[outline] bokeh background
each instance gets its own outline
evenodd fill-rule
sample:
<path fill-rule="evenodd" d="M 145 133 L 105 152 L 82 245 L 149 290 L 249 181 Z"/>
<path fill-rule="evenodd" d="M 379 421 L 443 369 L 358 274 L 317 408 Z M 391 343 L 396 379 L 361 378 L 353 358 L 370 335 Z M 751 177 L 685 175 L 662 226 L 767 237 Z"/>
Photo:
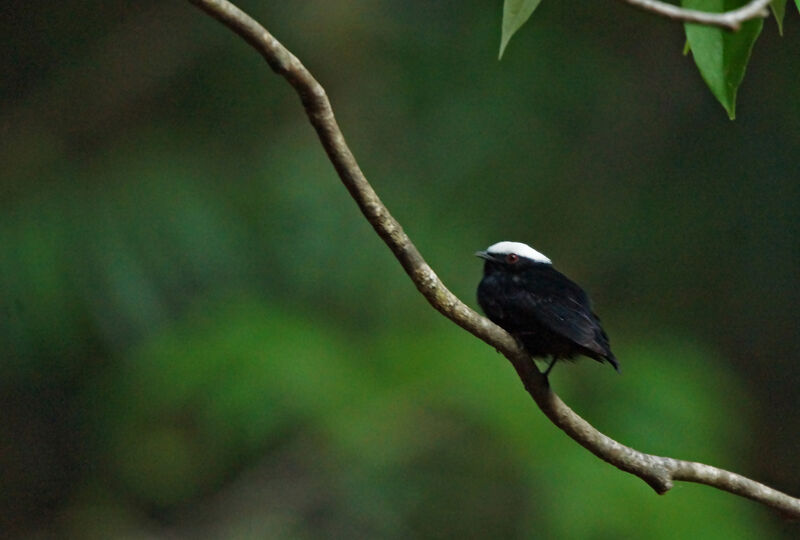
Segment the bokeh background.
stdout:
<path fill-rule="evenodd" d="M 502 356 L 435 313 L 420 296 L 342 188 L 294 94 L 243 41 L 186 2 L 35 1 L 1 4 L 0 151 L 0 536 L 15 538 L 312 538 L 331 537 L 790 538 L 800 530 L 764 507 L 703 486 L 681 484 L 664 497 L 587 453 L 543 418 Z M 267 1 L 239 2 L 298 55 L 326 87 L 349 142 L 371 182 L 448 286 L 472 306 L 482 266 L 472 252 L 504 238 L 529 242 L 590 291 L 623 366 L 622 376 L 592 361 L 556 367 L 550 381 L 566 401 L 602 431 L 641 450 L 728 467 L 796 495 L 800 494 L 799 214 L 800 98 L 800 19 L 790 1 L 783 39 L 768 20 L 739 95 L 738 120 L 730 122 L 682 51 L 683 28 L 613 2 L 546 1 L 497 62 L 501 1 Z"/>

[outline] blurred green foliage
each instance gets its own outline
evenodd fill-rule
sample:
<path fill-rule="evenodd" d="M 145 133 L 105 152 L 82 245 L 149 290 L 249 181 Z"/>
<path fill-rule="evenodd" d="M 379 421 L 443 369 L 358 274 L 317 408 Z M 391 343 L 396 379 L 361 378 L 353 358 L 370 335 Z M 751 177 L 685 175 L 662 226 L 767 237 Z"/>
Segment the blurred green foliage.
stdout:
<path fill-rule="evenodd" d="M 764 25 L 763 17 L 750 16 L 750 20 L 740 21 L 740 27 L 734 31 L 713 26 L 684 23 L 687 40 L 683 49 L 683 55 L 691 55 L 709 89 L 726 111 L 731 120 L 735 119 L 736 95 L 743 78 L 755 43 Z M 500 44 L 500 58 L 513 35 L 521 28 L 540 4 L 540 0 L 504 0 Z M 682 0 L 680 6 L 686 10 L 709 14 L 724 13 L 732 14 L 739 8 L 744 8 L 749 0 Z M 773 0 L 770 4 L 771 12 L 775 19 L 778 32 L 782 36 L 786 0 Z M 636 6 L 649 13 L 658 7 L 657 3 L 650 6 Z"/>
<path fill-rule="evenodd" d="M 797 530 L 758 505 L 702 486 L 680 485 L 664 497 L 597 459 L 558 432 L 539 412 L 504 359 L 429 308 L 343 190 L 290 89 L 239 39 L 187 3 L 6 3 L 0 23 L 10 49 L 3 57 L 0 205 L 0 404 L 1 536 L 95 538 L 152 536 L 234 538 L 402 537 L 727 538 L 791 536 Z M 551 383 L 573 408 L 612 437 L 647 452 L 709 462 L 800 494 L 797 337 L 798 125 L 796 15 L 787 14 L 784 40 L 764 34 L 756 47 L 734 126 L 724 118 L 681 52 L 682 28 L 612 3 L 545 2 L 499 65 L 495 57 L 499 14 L 477 2 L 303 2 L 268 5 L 250 0 L 241 4 L 299 56 L 327 88 L 346 136 L 375 188 L 450 288 L 471 305 L 482 268 L 471 253 L 503 238 L 530 242 L 590 290 L 622 364 L 623 376 L 590 361 L 556 367 Z"/>
<path fill-rule="evenodd" d="M 737 91 L 743 79 L 754 46 L 764 26 L 764 19 L 756 18 L 743 23 L 738 31 L 732 32 L 717 28 L 704 27 L 692 24 L 685 24 L 688 49 L 709 89 L 725 109 L 731 119 L 735 119 Z M 708 12 L 736 10 L 747 3 L 736 0 L 682 0 L 681 4 L 684 8 Z M 782 33 L 783 14 L 775 16 L 779 33 Z"/>

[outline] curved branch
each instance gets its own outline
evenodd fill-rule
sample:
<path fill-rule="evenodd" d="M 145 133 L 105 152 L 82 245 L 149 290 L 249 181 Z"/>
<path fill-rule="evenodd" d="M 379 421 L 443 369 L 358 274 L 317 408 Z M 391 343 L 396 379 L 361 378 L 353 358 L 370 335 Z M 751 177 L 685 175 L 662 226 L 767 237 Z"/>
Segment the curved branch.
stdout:
<path fill-rule="evenodd" d="M 657 0 L 621 0 L 631 5 L 669 19 L 691 23 L 696 23 L 711 26 L 715 26 L 734 31 L 738 30 L 743 22 L 760 17 L 767 17 L 769 13 L 767 8 L 772 0 L 753 0 L 740 8 L 722 13 L 714 13 L 682 8 L 678 6 Z"/>
<path fill-rule="evenodd" d="M 298 59 L 258 23 L 227 0 L 189 0 L 194 4 L 241 36 L 263 56 L 274 71 L 285 78 L 299 94 L 305 110 L 341 180 L 371 225 L 392 251 L 418 289 L 433 307 L 449 319 L 503 353 L 511 362 L 527 390 L 547 417 L 569 436 L 597 456 L 618 468 L 641 478 L 660 494 L 667 492 L 676 480 L 703 483 L 766 504 L 789 516 L 800 518 L 800 500 L 736 474 L 706 465 L 646 454 L 623 445 L 603 434 L 574 412 L 554 393 L 531 359 L 508 333 L 471 309 L 450 292 L 427 263 L 398 223 L 383 204 L 361 171 L 338 126 L 325 91 Z"/>

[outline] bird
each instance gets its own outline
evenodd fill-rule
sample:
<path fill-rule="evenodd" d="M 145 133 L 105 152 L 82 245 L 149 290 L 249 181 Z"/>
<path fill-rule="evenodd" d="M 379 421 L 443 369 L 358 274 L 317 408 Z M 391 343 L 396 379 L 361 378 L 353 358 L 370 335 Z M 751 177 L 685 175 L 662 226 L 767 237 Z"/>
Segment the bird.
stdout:
<path fill-rule="evenodd" d="M 601 362 L 608 362 L 619 373 L 619 363 L 611 350 L 608 337 L 592 307 L 589 297 L 583 289 L 563 274 L 554 268 L 550 259 L 530 246 L 520 242 L 502 241 L 474 254 L 485 260 L 484 273 L 477 290 L 477 300 L 486 316 L 493 322 L 511 334 L 532 358 L 549 358 L 550 362 L 544 374 L 546 378 L 558 360 L 570 360 L 578 356 L 585 356 Z"/>

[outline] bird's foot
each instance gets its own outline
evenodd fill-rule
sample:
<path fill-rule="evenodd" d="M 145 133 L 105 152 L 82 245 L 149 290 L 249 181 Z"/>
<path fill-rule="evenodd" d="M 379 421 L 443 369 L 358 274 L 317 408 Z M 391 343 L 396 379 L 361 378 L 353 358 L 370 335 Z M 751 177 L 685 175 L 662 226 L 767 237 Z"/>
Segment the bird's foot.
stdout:
<path fill-rule="evenodd" d="M 546 379 L 554 366 L 557 360 L 557 358 L 553 357 L 544 373 L 543 374 Z"/>

